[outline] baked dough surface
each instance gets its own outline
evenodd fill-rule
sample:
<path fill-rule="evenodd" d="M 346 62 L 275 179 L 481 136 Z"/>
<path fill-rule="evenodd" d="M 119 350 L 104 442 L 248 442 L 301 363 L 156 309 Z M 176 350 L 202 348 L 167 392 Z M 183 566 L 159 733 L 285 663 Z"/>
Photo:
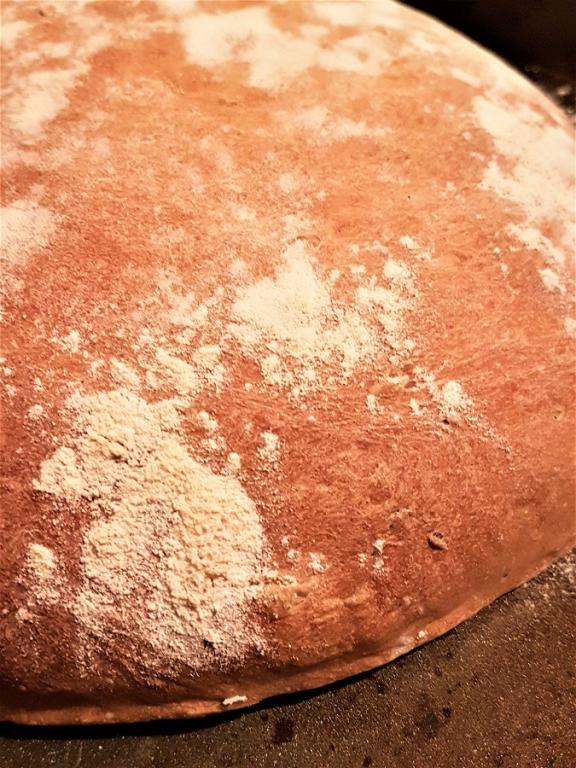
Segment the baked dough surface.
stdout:
<path fill-rule="evenodd" d="M 250 704 L 276 693 L 313 687 L 380 665 L 442 633 L 543 568 L 574 543 L 574 356 L 573 137 L 564 115 L 537 90 L 495 57 L 429 18 L 395 3 L 122 2 L 3 3 L 2 300 L 0 537 L 0 718 L 27 723 L 108 722 L 197 715 Z"/>

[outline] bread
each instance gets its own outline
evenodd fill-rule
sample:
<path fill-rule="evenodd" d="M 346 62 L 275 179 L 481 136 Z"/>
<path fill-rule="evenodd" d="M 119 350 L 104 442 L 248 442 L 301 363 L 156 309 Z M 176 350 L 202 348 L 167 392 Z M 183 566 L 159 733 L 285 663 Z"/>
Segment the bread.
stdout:
<path fill-rule="evenodd" d="M 563 115 L 540 92 L 495 57 L 425 16 L 394 3 L 96 2 L 4 3 L 2 418 L 0 597 L 0 718 L 28 724 L 91 723 L 196 716 L 251 704 L 271 695 L 318 686 L 380 665 L 443 633 L 545 567 L 574 543 L 574 289 L 571 130 Z"/>

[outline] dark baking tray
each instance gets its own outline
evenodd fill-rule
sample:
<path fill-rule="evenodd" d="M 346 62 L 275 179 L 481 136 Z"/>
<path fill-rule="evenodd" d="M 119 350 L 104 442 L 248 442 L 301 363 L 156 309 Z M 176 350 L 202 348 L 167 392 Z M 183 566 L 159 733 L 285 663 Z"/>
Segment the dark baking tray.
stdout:
<path fill-rule="evenodd" d="M 80 728 L 31 728 L 0 724 L 0 768 L 429 768 L 576 768 L 576 557 L 573 553 L 526 586 L 503 597 L 473 619 L 439 639 L 378 670 L 316 692 L 282 697 L 244 712 L 198 720 Z M 499 53 L 546 89 L 566 111 L 574 113 L 575 71 L 574 0 L 453 0 L 445 3 L 416 0 L 411 4 L 447 21 Z"/>

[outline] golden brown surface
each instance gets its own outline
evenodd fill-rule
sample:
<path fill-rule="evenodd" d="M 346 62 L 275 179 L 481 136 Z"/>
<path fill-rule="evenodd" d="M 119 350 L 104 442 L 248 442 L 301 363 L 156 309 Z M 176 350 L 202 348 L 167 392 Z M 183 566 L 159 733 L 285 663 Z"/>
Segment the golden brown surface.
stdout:
<path fill-rule="evenodd" d="M 59 5 L 5 4 L 4 210 L 3 446 L 0 584 L 0 717 L 26 722 L 91 722 L 197 715 L 326 682 L 383 663 L 455 625 L 556 558 L 574 539 L 573 426 L 574 407 L 570 132 L 560 113 L 542 95 L 483 51 L 400 5 L 190 4 L 78 4 L 62 15 Z"/>

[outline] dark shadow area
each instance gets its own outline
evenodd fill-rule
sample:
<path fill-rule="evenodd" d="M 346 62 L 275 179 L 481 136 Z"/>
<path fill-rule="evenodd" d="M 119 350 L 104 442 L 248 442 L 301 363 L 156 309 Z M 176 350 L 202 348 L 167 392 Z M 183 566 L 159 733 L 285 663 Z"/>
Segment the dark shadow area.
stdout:
<path fill-rule="evenodd" d="M 576 3 L 572 0 L 406 0 L 406 4 L 437 18 L 462 32 L 485 47 L 493 51 L 522 71 L 545 90 L 566 110 L 572 112 L 576 109 Z"/>
<path fill-rule="evenodd" d="M 504 56 L 514 62 L 535 60 L 543 67 L 560 67 L 571 62 L 572 73 L 574 77 L 574 60 L 576 53 L 575 13 L 576 9 L 573 0 L 407 0 L 407 4 L 425 12 L 460 30 L 486 47 Z"/>

